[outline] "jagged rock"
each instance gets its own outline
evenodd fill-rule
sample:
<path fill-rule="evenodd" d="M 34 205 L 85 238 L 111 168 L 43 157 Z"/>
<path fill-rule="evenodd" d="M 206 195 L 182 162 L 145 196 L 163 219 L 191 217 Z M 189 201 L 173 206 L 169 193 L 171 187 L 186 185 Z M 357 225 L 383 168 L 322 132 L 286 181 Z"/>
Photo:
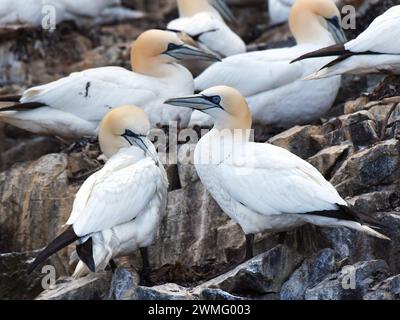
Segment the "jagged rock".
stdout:
<path fill-rule="evenodd" d="M 290 278 L 283 285 L 280 294 L 280 299 L 285 300 L 302 300 L 307 289 L 315 286 L 329 274 L 336 271 L 336 262 L 334 249 L 325 249 L 316 254 L 315 256 L 304 261 L 298 269 L 294 271 Z"/>
<path fill-rule="evenodd" d="M 342 195 L 353 196 L 361 193 L 369 188 L 380 185 L 386 185 L 391 183 L 400 178 L 400 150 L 399 141 L 395 139 L 391 139 L 380 143 L 368 149 L 359 152 L 347 159 L 333 177 L 331 181 Z"/>
<path fill-rule="evenodd" d="M 293 250 L 285 246 L 280 245 L 260 255 L 259 255 L 228 272 L 202 284 L 195 290 L 200 290 L 204 288 L 220 289 L 231 294 L 246 294 L 261 295 L 275 293 L 279 292 L 282 285 L 301 261 L 301 256 Z"/>
<path fill-rule="evenodd" d="M 322 133 L 320 127 L 316 126 L 306 125 L 308 126 L 296 126 L 273 137 L 268 141 L 272 144 L 286 149 L 304 159 L 306 159 L 316 154 L 321 148 L 320 143 L 314 138 Z"/>
<path fill-rule="evenodd" d="M 342 145 L 334 146 L 326 148 L 322 150 L 318 153 L 312 157 L 307 161 L 317 168 L 324 176 L 328 176 L 332 171 L 335 166 L 342 158 L 346 159 L 351 149 L 351 145 L 347 144 Z"/>
<path fill-rule="evenodd" d="M 345 141 L 349 141 L 356 146 L 363 146 L 370 145 L 378 141 L 377 130 L 374 117 L 367 111 L 363 110 L 355 113 L 334 118 L 330 120 L 322 126 L 322 131 L 325 132 L 325 140 L 324 147 L 338 145 Z"/>
<path fill-rule="evenodd" d="M 388 267 L 385 261 L 379 260 L 373 260 L 371 261 L 359 262 L 352 266 L 346 266 L 338 273 L 329 276 L 313 288 L 306 290 L 305 299 L 308 300 L 335 300 L 362 299 L 369 289 L 373 287 L 377 283 L 385 279 L 388 273 Z"/>
<path fill-rule="evenodd" d="M 189 291 L 188 289 L 173 283 L 168 283 L 163 285 L 151 287 L 145 287 L 141 286 L 137 287 L 134 298 L 134 300 L 194 300 L 195 298 Z"/>
<path fill-rule="evenodd" d="M 205 189 L 201 183 L 199 182 L 183 188 L 169 193 L 168 200 L 167 215 L 163 221 L 155 244 L 150 248 L 150 253 L 152 265 L 158 267 L 169 264 L 175 265 L 178 262 L 186 266 L 202 266 L 208 262 L 211 263 L 226 262 L 225 250 L 229 247 L 224 245 L 220 247 L 216 247 L 218 236 L 217 229 L 226 224 L 229 219 L 227 215 L 223 213 L 211 196 Z"/>
<path fill-rule="evenodd" d="M 118 268 L 113 275 L 110 290 L 108 295 L 108 299 L 121 300 L 129 300 L 135 293 L 136 288 L 139 284 L 140 278 L 138 274 L 135 270 L 130 270 L 122 268 Z"/>
<path fill-rule="evenodd" d="M 398 276 L 391 277 L 385 280 L 381 283 L 377 285 L 372 289 L 373 291 L 366 294 L 363 298 L 365 300 L 399 300 L 400 298 L 400 275 L 396 275 Z"/>
<path fill-rule="evenodd" d="M 41 280 L 41 276 L 38 270 L 37 270 L 32 274 L 28 276 L 27 271 L 29 263 L 38 254 L 38 250 L 33 252 L 15 253 L 10 253 L 0 254 L 0 300 L 28 299 L 32 299 L 38 295 L 42 291 Z"/>
<path fill-rule="evenodd" d="M 203 300 L 217 300 L 232 301 L 245 300 L 245 298 L 233 295 L 230 294 L 222 290 L 218 289 L 217 289 L 206 288 L 201 291 L 200 295 L 200 299 Z"/>
<path fill-rule="evenodd" d="M 40 300 L 101 300 L 106 298 L 110 287 L 111 279 L 110 273 L 106 272 L 100 272 L 102 273 L 90 274 L 85 277 L 77 279 L 67 278 L 63 278 L 59 279 L 55 287 L 44 291 L 35 299 Z"/>

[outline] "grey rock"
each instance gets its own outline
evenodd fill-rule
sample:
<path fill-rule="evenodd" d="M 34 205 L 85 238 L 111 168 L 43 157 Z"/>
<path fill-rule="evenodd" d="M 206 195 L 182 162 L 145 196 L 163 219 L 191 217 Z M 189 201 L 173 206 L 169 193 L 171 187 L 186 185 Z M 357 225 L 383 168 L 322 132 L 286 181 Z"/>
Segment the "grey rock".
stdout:
<path fill-rule="evenodd" d="M 151 287 L 145 287 L 141 286 L 137 287 L 134 298 L 136 300 L 194 300 L 195 298 L 189 291 L 189 289 L 185 288 L 173 283 L 169 283 L 163 285 Z"/>
<path fill-rule="evenodd" d="M 245 300 L 246 298 L 241 297 L 230 294 L 220 289 L 216 289 L 206 288 L 201 291 L 200 295 L 200 299 L 203 300 L 213 300 L 236 301 Z"/>
<path fill-rule="evenodd" d="M 374 186 L 390 184 L 400 178 L 400 148 L 399 141 L 395 139 L 391 139 L 377 144 L 372 147 L 359 152 L 347 159 L 333 177 L 331 182 L 337 189 L 341 195 L 348 196 L 353 196 L 359 194 L 365 190 Z"/>
<path fill-rule="evenodd" d="M 313 288 L 306 290 L 305 299 L 308 300 L 346 300 L 350 299 L 357 300 L 361 300 L 370 288 L 387 277 L 388 273 L 388 267 L 385 261 L 379 260 L 373 260 L 371 261 L 359 262 L 351 266 L 346 266 L 339 272 L 329 276 Z"/>
<path fill-rule="evenodd" d="M 285 246 L 280 245 L 260 255 L 259 255 L 228 272 L 202 284 L 194 291 L 206 288 L 220 289 L 231 294 L 246 293 L 259 294 L 276 293 L 280 291 L 282 285 L 301 261 L 302 257 L 296 252 Z"/>
<path fill-rule="evenodd" d="M 334 249 L 324 249 L 315 255 L 315 256 L 304 261 L 300 267 L 294 271 L 290 278 L 283 285 L 280 294 L 280 299 L 285 300 L 302 300 L 307 289 L 315 286 L 329 274 L 336 271 L 336 262 Z"/>
<path fill-rule="evenodd" d="M 365 300 L 399 300 L 400 298 L 400 275 L 398 275 L 389 278 L 380 283 L 373 288 L 372 287 L 372 292 L 367 293 L 363 298 Z"/>
<path fill-rule="evenodd" d="M 37 269 L 33 274 L 29 275 L 27 273 L 27 269 L 29 264 L 40 251 L 32 251 L 34 252 L 16 253 L 8 253 L 0 254 L 0 300 L 27 299 L 32 299 L 38 295 L 42 291 L 41 280 L 42 276 Z"/>
<path fill-rule="evenodd" d="M 136 289 L 139 284 L 139 276 L 135 270 L 130 270 L 122 268 L 118 268 L 113 275 L 110 290 L 108 295 L 108 299 L 121 300 L 129 300 L 134 294 Z"/>
<path fill-rule="evenodd" d="M 107 292 L 109 291 L 111 280 L 111 275 L 107 272 L 100 272 L 102 273 L 90 274 L 85 277 L 77 279 L 67 278 L 62 278 L 58 279 L 58 283 L 52 288 L 44 291 L 35 299 L 40 300 L 101 300 L 107 298 Z"/>

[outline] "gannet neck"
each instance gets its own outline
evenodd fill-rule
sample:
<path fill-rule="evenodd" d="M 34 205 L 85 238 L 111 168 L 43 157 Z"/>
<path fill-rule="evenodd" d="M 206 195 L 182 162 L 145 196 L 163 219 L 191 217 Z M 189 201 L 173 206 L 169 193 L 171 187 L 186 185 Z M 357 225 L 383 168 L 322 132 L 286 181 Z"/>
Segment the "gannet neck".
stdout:
<path fill-rule="evenodd" d="M 132 70 L 137 73 L 158 78 L 162 78 L 167 77 L 177 70 L 176 64 L 170 61 L 166 61 L 169 59 L 159 56 L 147 56 L 138 51 L 133 48 L 131 54 Z"/>
<path fill-rule="evenodd" d="M 319 12 L 332 12 L 331 16 L 337 14 L 340 18 L 340 13 L 333 3 L 329 0 L 299 0 L 293 5 L 289 20 L 290 29 L 298 44 L 312 43 L 315 44 L 328 45 L 336 43 L 327 27 L 327 23 L 324 18 Z"/>
<path fill-rule="evenodd" d="M 177 0 L 178 8 L 180 17 L 191 17 L 201 12 L 208 12 L 219 15 L 218 13 L 208 1 L 209 0 Z"/>

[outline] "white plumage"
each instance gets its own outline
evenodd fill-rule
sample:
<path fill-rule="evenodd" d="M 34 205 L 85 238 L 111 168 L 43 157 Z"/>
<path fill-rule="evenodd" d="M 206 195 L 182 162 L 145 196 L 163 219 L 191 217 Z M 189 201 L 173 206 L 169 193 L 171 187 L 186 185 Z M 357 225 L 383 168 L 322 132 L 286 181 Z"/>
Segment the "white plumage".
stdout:
<path fill-rule="evenodd" d="M 216 59 L 216 57 L 183 43 L 175 33 L 158 30 L 150 30 L 142 34 L 133 45 L 132 52 L 132 64 L 133 72 L 120 67 L 106 67 L 91 69 L 76 73 L 56 81 L 26 90 L 20 99 L 19 103 L 39 103 L 40 105 L 28 110 L 20 108 L 20 104 L 16 104 L 14 108 L 0 111 L 0 120 L 38 134 L 51 134 L 67 138 L 79 138 L 85 136 L 95 136 L 99 122 L 110 109 L 120 105 L 131 104 L 138 105 L 149 114 L 152 125 L 168 125 L 171 121 L 175 121 L 182 127 L 186 127 L 190 118 L 191 111 L 182 112 L 179 108 L 171 109 L 164 106 L 163 101 L 172 96 L 190 94 L 194 91 L 193 77 L 187 69 L 177 63 L 180 59 Z"/>
<path fill-rule="evenodd" d="M 167 26 L 168 29 L 182 31 L 194 38 L 197 39 L 200 45 L 218 54 L 222 57 L 225 57 L 246 52 L 246 46 L 242 39 L 227 26 L 218 12 L 209 10 L 211 11 L 201 12 L 189 17 L 181 17 L 170 22 Z"/>
<path fill-rule="evenodd" d="M 268 5 L 269 21 L 269 25 L 272 26 L 279 25 L 279 24 L 287 22 L 290 15 L 290 11 L 293 4 L 294 4 L 295 0 L 268 0 Z"/>
<path fill-rule="evenodd" d="M 93 257 L 97 270 L 103 270 L 112 258 L 127 255 L 142 247 L 147 247 L 153 242 L 163 215 L 166 202 L 168 180 L 163 166 L 155 164 L 154 160 L 144 156 L 143 151 L 136 148 L 121 149 L 121 151 L 108 160 L 104 168 L 87 179 L 77 194 L 71 215 L 66 225 L 73 225 L 75 233 L 79 236 L 91 236 L 93 243 Z M 82 275 L 87 269 L 83 262 L 80 262 L 75 271 L 74 276 Z"/>
<path fill-rule="evenodd" d="M 368 28 L 355 39 L 344 44 L 344 47 L 340 48 L 330 55 L 334 56 L 339 55 L 339 59 L 333 62 L 328 66 L 307 79 L 316 79 L 330 77 L 347 73 L 354 74 L 379 73 L 378 72 L 400 74 L 400 43 L 394 39 L 400 38 L 400 5 L 391 8 L 372 22 Z M 322 49 L 314 53 L 316 57 L 327 50 Z M 314 57 L 313 53 L 310 53 L 311 57 Z"/>
<path fill-rule="evenodd" d="M 103 18 L 110 19 L 109 15 L 114 13 L 118 16 L 126 18 L 137 18 L 144 15 L 142 13 L 122 8 L 120 0 L 35 0 L 2 0 L 0 3 L 0 26 L 19 24 L 34 26 L 42 26 L 42 21 L 50 11 L 48 11 L 50 5 L 55 11 L 55 22 L 58 23 L 65 20 L 73 20 L 80 23 L 87 18 L 95 19 L 104 15 Z"/>
<path fill-rule="evenodd" d="M 323 226 L 345 226 L 386 240 L 386 237 L 367 226 L 360 223 L 340 206 L 347 207 L 347 203 L 317 169 L 304 160 L 284 149 L 273 145 L 249 142 L 248 136 L 251 125 L 251 115 L 245 100 L 238 91 L 228 87 L 221 86 L 208 89 L 195 96 L 172 99 L 166 102 L 176 106 L 189 107 L 206 113 L 215 119 L 215 127 L 200 140 L 195 149 L 194 162 L 197 172 L 203 184 L 224 211 L 241 226 L 245 234 L 253 234 L 267 230 L 272 231 L 281 231 L 307 223 Z"/>
<path fill-rule="evenodd" d="M 293 47 L 246 53 L 229 57 L 211 66 L 195 79 L 195 89 L 200 91 L 216 85 L 226 85 L 236 88 L 246 97 L 252 112 L 254 122 L 259 124 L 285 128 L 298 124 L 304 124 L 322 117 L 332 106 L 340 86 L 341 78 L 337 77 L 319 82 L 309 83 L 302 80 L 306 75 L 321 68 L 329 59 L 324 58 L 307 61 L 301 64 L 289 64 L 293 59 L 302 53 L 309 52 L 311 48 L 319 48 L 324 44 L 333 44 L 337 40 L 337 34 L 331 33 L 331 18 L 340 19 L 340 14 L 333 2 L 328 0 L 324 2 L 329 6 L 330 12 L 325 11 L 318 15 L 309 13 L 319 9 L 313 7 L 321 2 L 314 4 L 309 0 L 299 0 L 293 8 L 291 28 L 298 44 Z M 193 112 L 189 126 L 198 125 L 202 126 L 211 124 L 212 120 L 204 114 Z M 325 27 L 316 21 L 323 18 L 327 21 Z M 339 25 L 335 32 L 341 33 Z"/>

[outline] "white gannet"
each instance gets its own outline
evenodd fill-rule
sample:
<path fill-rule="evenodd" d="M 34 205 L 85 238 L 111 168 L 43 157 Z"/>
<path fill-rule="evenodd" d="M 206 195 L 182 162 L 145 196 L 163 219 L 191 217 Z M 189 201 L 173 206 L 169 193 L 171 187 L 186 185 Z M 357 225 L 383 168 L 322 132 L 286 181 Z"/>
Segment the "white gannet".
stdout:
<path fill-rule="evenodd" d="M 109 110 L 116 106 L 128 104 L 140 105 L 149 115 L 152 125 L 168 125 L 170 121 L 177 121 L 181 127 L 186 127 L 190 118 L 190 111 L 184 112 L 178 108 L 172 110 L 163 106 L 163 101 L 172 96 L 193 93 L 194 89 L 193 78 L 190 72 L 177 63 L 183 59 L 218 60 L 214 55 L 193 47 L 181 41 L 176 33 L 159 30 L 150 30 L 141 34 L 132 46 L 131 57 L 133 72 L 121 67 L 105 67 L 90 69 L 76 73 L 53 82 L 26 90 L 22 96 L 6 97 L 0 97 L 0 101 L 7 101 L 16 103 L 12 106 L 0 109 L 0 120 L 29 131 L 39 134 L 56 135 L 65 138 L 80 138 L 84 136 L 96 136 L 98 124 Z"/>
<path fill-rule="evenodd" d="M 268 1 L 269 26 L 273 26 L 288 22 L 289 17 L 291 8 L 295 1 L 296 0 L 268 0 Z"/>
<path fill-rule="evenodd" d="M 71 215 L 66 224 L 70 227 L 46 247 L 31 264 L 28 272 L 32 272 L 35 268 L 53 254 L 72 243 L 76 241 L 76 250 L 80 260 L 74 275 L 79 275 L 85 272 L 86 267 L 93 272 L 103 270 L 113 258 L 127 255 L 140 248 L 143 256 L 144 268 L 148 267 L 148 263 L 145 248 L 153 242 L 166 205 L 168 181 L 163 165 L 159 161 L 155 148 L 146 136 L 150 128 L 150 123 L 144 111 L 136 106 L 123 106 L 113 110 L 106 115 L 100 126 L 99 135 L 99 140 L 102 151 L 109 159 L 103 168 L 89 177 L 84 183 L 76 195 Z"/>
<path fill-rule="evenodd" d="M 251 248 L 252 235 L 266 230 L 279 231 L 309 223 L 321 226 L 333 227 L 342 226 L 358 230 L 383 239 L 389 239 L 363 223 L 377 222 L 367 215 L 353 212 L 331 184 L 325 179 L 315 167 L 287 150 L 270 144 L 249 142 L 250 130 L 252 122 L 251 113 L 244 97 L 235 89 L 223 86 L 218 86 L 206 90 L 197 95 L 166 100 L 167 104 L 195 109 L 210 115 L 215 121 L 214 128 L 199 141 L 194 151 L 194 163 L 198 174 L 203 184 L 223 210 L 227 214 L 241 226 L 247 238 L 248 258 L 252 255 Z"/>
<path fill-rule="evenodd" d="M 115 15 L 116 18 L 137 18 L 143 16 L 143 13 L 127 9 L 122 7 L 121 0 L 34 0 L 2 0 L 0 3 L 0 26 L 17 25 L 41 26 L 44 21 L 49 14 L 53 13 L 50 8 L 54 9 L 55 16 L 54 19 L 55 24 L 65 20 L 73 20 L 78 23 L 88 18 L 92 19 L 96 19 L 102 16 L 108 20 L 110 15 Z"/>
<path fill-rule="evenodd" d="M 297 0 L 292 9 L 290 19 L 291 30 L 297 42 L 297 46 L 241 54 L 223 59 L 221 63 L 216 63 L 211 66 L 195 79 L 195 89 L 201 91 L 216 85 L 226 85 L 236 88 L 247 98 L 253 115 L 254 122 L 258 124 L 286 128 L 298 124 L 305 124 L 320 118 L 329 110 L 336 97 L 341 81 L 341 76 L 312 83 L 301 80 L 306 76 L 318 69 L 329 61 L 323 58 L 300 64 L 289 64 L 292 60 L 302 54 L 323 46 L 345 41 L 344 35 L 340 25 L 340 13 L 333 1 L 329 0 Z M 208 117 L 198 112 L 193 112 L 189 126 L 200 125 L 210 125 L 213 121 Z"/>
<path fill-rule="evenodd" d="M 306 54 L 295 60 L 298 61 L 310 58 L 323 57 L 336 57 L 336 59 L 324 66 L 321 70 L 306 79 L 317 79 L 330 77 L 343 74 L 391 73 L 400 74 L 400 43 L 396 40 L 400 38 L 400 4 L 391 8 L 372 22 L 368 28 L 355 39 L 343 44 L 331 46 Z"/>
<path fill-rule="evenodd" d="M 184 32 L 198 42 L 200 47 L 205 48 L 224 57 L 246 52 L 246 46 L 242 39 L 227 26 L 221 17 L 220 13 L 232 20 L 234 18 L 223 0 L 177 0 L 180 17 L 172 21 L 167 25 L 167 29 Z"/>

